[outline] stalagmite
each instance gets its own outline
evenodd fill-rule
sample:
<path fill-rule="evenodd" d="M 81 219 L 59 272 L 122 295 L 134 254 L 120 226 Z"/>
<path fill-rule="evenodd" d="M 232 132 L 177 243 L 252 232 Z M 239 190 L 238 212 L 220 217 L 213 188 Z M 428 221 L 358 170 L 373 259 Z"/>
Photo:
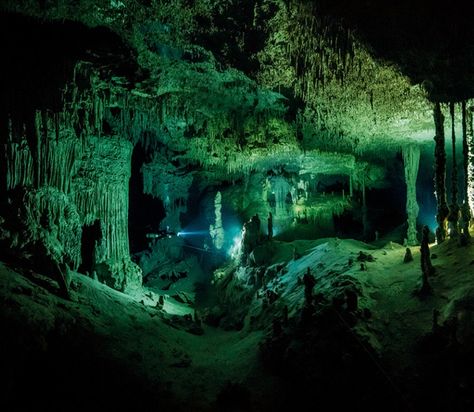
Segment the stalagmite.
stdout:
<path fill-rule="evenodd" d="M 213 241 L 214 245 L 218 250 L 222 249 L 224 242 L 224 231 L 222 223 L 222 196 L 220 191 L 218 191 L 215 197 L 214 205 L 215 207 L 215 223 L 210 225 L 210 234 Z"/>
<path fill-rule="evenodd" d="M 267 220 L 268 239 L 268 240 L 272 240 L 273 236 L 273 217 L 271 212 L 270 211 Z"/>
<path fill-rule="evenodd" d="M 452 101 L 450 104 L 451 125 L 452 139 L 452 163 L 451 186 L 451 203 L 449 207 L 449 213 L 447 218 L 449 227 L 449 234 L 451 238 L 456 238 L 459 234 L 458 228 L 459 212 L 459 207 L 457 199 L 457 195 L 458 191 L 457 186 L 457 169 L 456 156 L 455 133 L 454 103 Z"/>
<path fill-rule="evenodd" d="M 418 244 L 416 224 L 419 209 L 416 198 L 416 184 L 419 166 L 420 150 L 418 146 L 411 145 L 403 148 L 403 155 L 405 175 L 405 180 L 407 188 L 407 198 L 406 202 L 407 222 L 408 226 L 407 231 L 407 245 L 412 246 Z"/>
<path fill-rule="evenodd" d="M 429 245 L 429 228 L 425 225 L 422 230 L 422 237 L 420 250 L 421 258 L 420 256 L 421 269 L 422 273 L 421 286 L 418 292 L 421 295 L 427 295 L 431 293 L 431 287 L 428 279 L 435 273 L 435 269 L 432 265 L 431 261 Z"/>
<path fill-rule="evenodd" d="M 446 188 L 445 186 L 446 170 L 445 135 L 444 134 L 444 117 L 441 111 L 440 103 L 436 103 L 434 109 L 434 118 L 436 134 L 434 138 L 435 142 L 435 186 L 437 202 L 437 212 L 436 219 L 438 226 L 436 230 L 436 237 L 438 244 L 444 241 L 446 237 L 446 220 L 449 213 L 446 198 Z"/>
<path fill-rule="evenodd" d="M 364 239 L 367 239 L 369 230 L 368 211 L 366 200 L 366 190 L 365 179 L 365 175 L 363 176 L 362 185 L 362 217 L 363 231 L 363 235 Z"/>

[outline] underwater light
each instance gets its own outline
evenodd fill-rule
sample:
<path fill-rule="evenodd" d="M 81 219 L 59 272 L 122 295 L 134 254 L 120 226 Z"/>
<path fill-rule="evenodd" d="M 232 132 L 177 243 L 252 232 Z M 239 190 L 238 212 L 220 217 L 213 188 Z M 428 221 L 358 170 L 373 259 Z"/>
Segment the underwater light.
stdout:
<path fill-rule="evenodd" d="M 228 251 L 228 255 L 233 259 L 238 259 L 240 255 L 242 246 L 242 236 L 241 234 L 233 238 L 233 243 L 229 249 Z"/>
<path fill-rule="evenodd" d="M 179 231 L 177 234 L 177 236 L 181 237 L 192 236 L 202 236 L 207 234 L 209 232 L 205 230 L 200 230 L 202 231 Z"/>

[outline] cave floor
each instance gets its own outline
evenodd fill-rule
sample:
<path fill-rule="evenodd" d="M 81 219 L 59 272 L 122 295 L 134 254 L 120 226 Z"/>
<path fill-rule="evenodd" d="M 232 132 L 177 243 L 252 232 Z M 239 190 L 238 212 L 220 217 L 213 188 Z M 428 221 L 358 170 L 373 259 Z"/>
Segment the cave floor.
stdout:
<path fill-rule="evenodd" d="M 52 407 L 65 389 L 56 381 L 57 375 L 48 370 L 31 364 L 30 358 L 61 359 L 63 368 L 71 368 L 71 373 L 84 374 L 83 365 L 77 366 L 77 357 L 87 364 L 87 375 L 83 378 L 90 381 L 92 373 L 98 375 L 97 382 L 106 397 L 121 391 L 102 382 L 110 378 L 109 363 L 120 365 L 119 371 L 123 374 L 123 384 L 129 381 L 135 382 L 144 388 L 143 399 L 136 399 L 132 404 L 151 406 L 171 405 L 177 410 L 189 410 L 188 405 L 193 405 L 193 410 L 210 410 L 219 392 L 227 383 L 236 382 L 251 384 L 261 380 L 262 371 L 258 368 L 257 351 L 258 343 L 262 337 L 262 332 L 247 333 L 234 331 L 227 331 L 203 325 L 204 336 L 197 336 L 163 322 L 162 313 L 156 308 L 142 304 L 138 296 L 133 298 L 111 289 L 88 277 L 78 274 L 73 275 L 72 301 L 63 300 L 54 294 L 55 284 L 44 277 L 36 274 L 22 274 L 2 263 L 0 269 L 1 318 L 6 327 L 2 339 L 2 364 L 7 365 L 9 384 L 2 399 L 12 404 L 5 410 L 22 409 L 24 400 L 16 405 L 18 393 L 36 378 L 44 379 L 43 384 L 57 389 L 58 393 L 49 391 L 38 395 L 37 403 Z M 265 376 L 270 392 L 272 378 Z M 83 381 L 79 375 L 71 381 Z M 63 353 L 64 346 L 69 346 L 67 353 Z M 88 356 L 78 355 L 86 351 Z M 104 405 L 107 410 L 112 405 Z M 125 404 L 131 403 L 123 398 Z"/>
<path fill-rule="evenodd" d="M 93 404 L 108 409 L 111 405 L 103 399 L 116 397 L 116 405 L 170 407 L 174 410 L 219 410 L 216 403 L 219 394 L 228 383 L 239 383 L 251 389 L 252 402 L 256 410 L 274 410 L 281 382 L 264 371 L 258 357 L 258 348 L 265 331 L 228 331 L 203 325 L 204 335 L 198 336 L 181 329 L 179 325 L 171 326 L 162 311 L 156 308 L 147 290 L 132 297 L 113 290 L 88 277 L 74 273 L 72 281 L 72 301 L 63 300 L 55 294 L 55 283 L 40 275 L 22 271 L 2 263 L 0 267 L 0 297 L 2 326 L 1 359 L 9 383 L 2 387 L 2 401 L 10 405 L 5 411 L 34 406 L 48 406 L 50 410 L 82 409 Z M 286 262 L 288 271 L 280 281 L 281 299 L 289 302 L 301 300 L 302 289 L 295 280 L 310 266 L 323 289 L 328 277 L 334 276 L 335 271 L 358 279 L 365 286 L 360 305 L 371 310 L 372 316 L 359 330 L 384 357 L 386 365 L 392 365 L 394 374 L 407 368 L 414 362 L 414 346 L 419 338 L 429 333 L 432 327 L 432 312 L 434 308 L 440 310 L 440 323 L 458 313 L 463 302 L 474 302 L 474 245 L 459 248 L 455 242 L 448 241 L 430 249 L 438 257 L 432 261 L 437 273 L 431 280 L 434 294 L 422 300 L 412 294 L 420 279 L 419 248 L 412 248 L 414 261 L 403 265 L 404 247 L 390 242 L 380 249 L 352 240 L 328 239 L 311 249 L 299 259 Z M 346 264 L 348 257 L 355 255 L 361 250 L 374 256 L 374 262 L 367 262 L 367 270 L 361 271 L 357 263 L 350 266 Z M 471 338 L 474 330 L 469 312 L 463 309 L 462 315 L 469 320 L 461 324 L 461 340 Z M 87 400 L 78 400 L 78 387 L 86 385 L 90 390 Z M 34 393 L 34 397 L 23 397 L 24 391 Z"/>

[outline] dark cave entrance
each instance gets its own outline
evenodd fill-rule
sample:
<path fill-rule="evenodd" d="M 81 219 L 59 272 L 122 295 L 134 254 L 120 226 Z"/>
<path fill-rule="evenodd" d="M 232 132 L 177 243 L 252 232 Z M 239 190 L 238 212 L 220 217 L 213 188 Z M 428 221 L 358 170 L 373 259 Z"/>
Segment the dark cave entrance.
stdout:
<path fill-rule="evenodd" d="M 96 246 L 102 238 L 101 226 L 99 220 L 95 220 L 93 224 L 89 225 L 84 225 L 83 227 L 81 239 L 81 264 L 78 270 L 83 273 L 92 273 L 93 268 L 95 263 L 95 252 Z"/>
<path fill-rule="evenodd" d="M 1 90 L 0 103 L 15 113 L 22 113 L 42 108 L 50 110 L 60 110 L 63 106 L 63 91 L 65 84 L 73 78 L 75 66 L 78 60 L 91 61 L 101 64 L 114 64 L 120 74 L 133 77 L 138 70 L 132 51 L 117 34 L 102 26 L 90 28 L 78 22 L 64 19 L 60 21 L 50 21 L 46 19 L 39 19 L 9 12 L 1 12 L 0 17 L 0 33 L 3 61 L 9 62 L 2 67 L 4 75 L 0 77 Z"/>
<path fill-rule="evenodd" d="M 131 174 L 129 186 L 129 234 L 130 250 L 132 254 L 145 250 L 148 246 L 147 233 L 157 233 L 160 227 L 160 223 L 166 215 L 162 200 L 144 193 L 142 168 L 143 164 L 149 161 L 149 156 L 142 144 L 138 143 L 134 148 L 131 161 Z"/>
<path fill-rule="evenodd" d="M 348 196 L 350 191 L 349 186 L 349 177 L 346 175 L 323 175 L 319 176 L 317 180 L 314 181 L 315 193 L 320 194 L 335 195 L 333 194 L 342 195 L 343 192 L 345 196 Z"/>

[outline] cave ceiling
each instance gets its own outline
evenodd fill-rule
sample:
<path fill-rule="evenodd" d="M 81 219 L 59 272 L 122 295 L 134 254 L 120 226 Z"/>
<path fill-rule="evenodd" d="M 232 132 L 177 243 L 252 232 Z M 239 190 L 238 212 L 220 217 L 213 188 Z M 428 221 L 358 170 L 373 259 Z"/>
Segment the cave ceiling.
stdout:
<path fill-rule="evenodd" d="M 384 163 L 381 154 L 392 155 L 405 145 L 431 143 L 434 133 L 432 102 L 459 102 L 473 97 L 474 29 L 461 3 L 439 8 L 429 1 L 342 0 L 334 1 L 237 0 L 157 1 L 150 0 L 96 1 L 30 1 L 3 1 L 4 20 L 3 29 L 11 59 L 38 66 L 36 83 L 54 90 L 46 93 L 42 88 L 29 104 L 54 109 L 54 105 L 44 101 L 44 96 L 62 89 L 77 74 L 73 67 L 80 60 L 89 64 L 95 80 L 86 82 L 105 103 L 104 115 L 111 132 L 124 135 L 135 143 L 140 140 L 155 149 L 154 162 L 166 157 L 176 168 L 172 173 L 197 169 L 224 170 L 228 176 L 255 169 L 297 168 L 302 173 L 352 173 L 370 163 Z M 39 46 L 34 32 L 50 26 L 50 32 Z M 9 73 L 21 90 L 20 77 L 32 77 L 26 67 L 23 73 Z M 62 62 L 56 73 L 51 73 L 44 59 Z M 19 22 L 25 19 L 31 27 L 26 35 Z M 69 39 L 66 35 L 70 30 L 77 33 Z M 62 84 L 51 84 L 50 77 Z"/>

